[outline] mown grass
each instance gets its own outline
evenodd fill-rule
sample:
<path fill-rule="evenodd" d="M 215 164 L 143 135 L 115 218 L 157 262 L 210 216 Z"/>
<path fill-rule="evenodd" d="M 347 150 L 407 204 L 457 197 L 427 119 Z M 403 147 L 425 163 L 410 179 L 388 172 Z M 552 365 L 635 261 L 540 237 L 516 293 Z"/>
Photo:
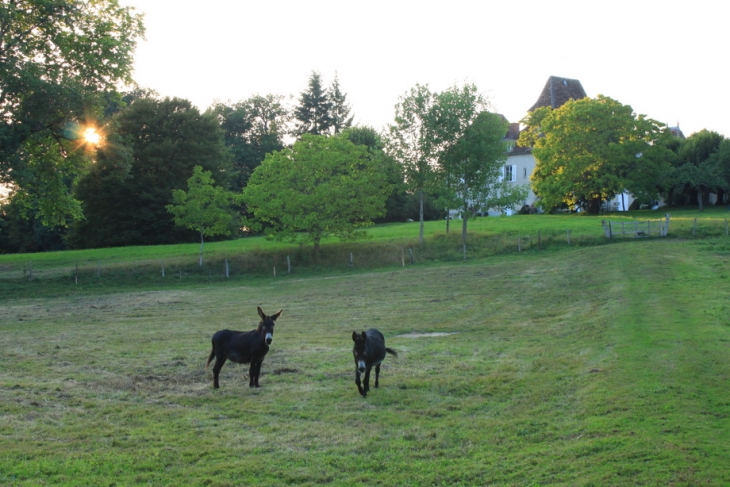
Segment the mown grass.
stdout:
<path fill-rule="evenodd" d="M 0 311 L 0 485 L 350 485 L 489 485 L 564 486 L 643 485 L 730 485 L 730 401 L 726 393 L 730 369 L 730 321 L 728 317 L 728 245 L 723 237 L 700 240 L 668 239 L 626 241 L 613 245 L 556 248 L 549 252 L 502 254 L 480 259 L 328 275 L 215 282 L 134 292 L 125 288 L 92 294 L 5 300 Z M 271 312 L 283 307 L 271 351 L 264 362 L 260 389 L 248 389 L 243 366 L 224 365 L 219 391 L 211 389 L 211 371 L 203 368 L 213 332 L 221 328 L 250 329 L 255 325 L 257 304 Z M 362 399 L 355 390 L 350 333 L 375 326 L 385 333 L 388 346 L 399 350 L 399 358 L 387 357 L 382 370 L 381 387 Z M 417 336 L 437 331 L 447 335 Z"/>

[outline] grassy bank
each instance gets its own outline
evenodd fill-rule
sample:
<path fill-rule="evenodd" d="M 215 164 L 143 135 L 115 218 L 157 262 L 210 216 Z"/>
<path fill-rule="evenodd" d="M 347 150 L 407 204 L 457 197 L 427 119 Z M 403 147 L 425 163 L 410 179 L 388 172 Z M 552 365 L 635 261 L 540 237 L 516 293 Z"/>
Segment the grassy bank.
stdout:
<path fill-rule="evenodd" d="M 503 254 L 481 259 L 364 272 L 215 283 L 133 292 L 123 287 L 104 293 L 6 301 L 0 309 L 0 452 L 0 484 L 7 485 L 422 485 L 582 485 L 728 485 L 727 459 L 730 455 L 730 405 L 725 388 L 730 374 L 727 276 L 730 272 L 723 240 L 656 239 L 589 247 L 565 247 L 542 253 Z M 203 369 L 213 331 L 224 328 L 249 329 L 255 326 L 257 304 L 271 312 L 284 307 L 271 350 L 264 363 L 260 390 L 248 389 L 243 366 L 224 365 L 219 391 L 211 389 L 211 371 Z M 400 356 L 386 358 L 379 388 L 361 399 L 354 384 L 350 333 L 376 326 Z"/>

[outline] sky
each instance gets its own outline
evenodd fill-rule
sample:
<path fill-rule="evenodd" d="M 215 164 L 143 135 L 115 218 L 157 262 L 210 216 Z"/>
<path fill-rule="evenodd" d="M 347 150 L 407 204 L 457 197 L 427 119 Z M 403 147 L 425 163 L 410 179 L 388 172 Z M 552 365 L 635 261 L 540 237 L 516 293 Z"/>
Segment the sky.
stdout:
<path fill-rule="evenodd" d="M 255 95 L 279 94 L 287 97 L 291 106 L 295 106 L 313 71 L 319 72 L 326 87 L 336 76 L 351 106 L 355 124 L 381 129 L 393 122 L 396 103 L 416 84 L 428 85 L 433 92 L 472 82 L 491 102 L 493 111 L 505 115 L 510 122 L 518 122 L 537 99 L 551 75 L 579 80 L 590 98 L 602 94 L 632 107 L 634 111 L 671 126 L 679 126 L 686 136 L 706 128 L 730 137 L 730 30 L 730 2 L 723 0 L 626 0 L 598 1 L 592 0 L 446 1 L 374 0 L 354 2 L 339 0 L 120 0 L 120 4 L 145 14 L 146 37 L 136 49 L 134 78 L 139 85 L 165 96 L 186 98 L 203 111 L 215 101 L 236 103 Z"/>

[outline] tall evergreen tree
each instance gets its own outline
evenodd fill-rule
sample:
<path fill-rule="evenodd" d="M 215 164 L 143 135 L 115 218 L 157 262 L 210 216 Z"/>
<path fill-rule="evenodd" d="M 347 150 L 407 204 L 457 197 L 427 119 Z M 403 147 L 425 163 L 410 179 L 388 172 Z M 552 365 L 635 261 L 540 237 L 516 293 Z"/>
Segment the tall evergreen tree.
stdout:
<path fill-rule="evenodd" d="M 312 72 L 310 77 L 307 91 L 302 92 L 300 97 L 299 104 L 294 110 L 293 116 L 296 121 L 296 125 L 292 134 L 299 137 L 307 133 L 315 135 L 328 135 L 333 123 L 331 114 L 332 104 L 329 94 L 326 89 L 322 87 L 321 75 L 317 72 Z"/>
<path fill-rule="evenodd" d="M 332 127 L 335 134 L 339 133 L 345 129 L 351 127 L 352 123 L 354 117 L 350 115 L 351 109 L 350 105 L 346 101 L 347 95 L 341 91 L 338 78 L 337 73 L 329 90 L 329 94 L 331 103 L 331 113 Z"/>

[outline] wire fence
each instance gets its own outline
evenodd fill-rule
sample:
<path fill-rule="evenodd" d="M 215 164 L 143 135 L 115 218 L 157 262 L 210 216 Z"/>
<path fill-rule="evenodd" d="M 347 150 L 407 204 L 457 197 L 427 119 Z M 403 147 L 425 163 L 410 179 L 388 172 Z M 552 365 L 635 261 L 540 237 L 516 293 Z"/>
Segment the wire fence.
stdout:
<path fill-rule="evenodd" d="M 102 260 L 81 259 L 69 264 L 47 264 L 41 260 L 0 264 L 0 280 L 6 283 L 51 280 L 75 284 L 110 282 L 129 283 L 150 281 L 163 282 L 188 280 L 201 281 L 248 277 L 280 277 L 318 272 L 325 270 L 339 271 L 403 267 L 432 262 L 450 262 L 484 258 L 497 255 L 526 253 L 572 247 L 604 245 L 624 239 L 650 239 L 670 237 L 689 239 L 701 239 L 715 237 L 730 237 L 728 219 L 669 218 L 667 214 L 664 219 L 644 221 L 612 220 L 602 222 L 603 232 L 599 227 L 587 233 L 578 229 L 562 229 L 548 228 L 522 232 L 516 231 L 496 234 L 480 233 L 469 234 L 466 245 L 462 243 L 460 232 L 436 233 L 421 246 L 415 241 L 398 240 L 383 242 L 362 241 L 353 243 L 335 243 L 322 246 L 319 259 L 315 259 L 313 250 L 310 246 L 270 251 L 259 250 L 226 255 L 204 256 L 203 265 L 199 264 L 199 255 L 141 260 L 135 261 L 106 259 Z"/>

